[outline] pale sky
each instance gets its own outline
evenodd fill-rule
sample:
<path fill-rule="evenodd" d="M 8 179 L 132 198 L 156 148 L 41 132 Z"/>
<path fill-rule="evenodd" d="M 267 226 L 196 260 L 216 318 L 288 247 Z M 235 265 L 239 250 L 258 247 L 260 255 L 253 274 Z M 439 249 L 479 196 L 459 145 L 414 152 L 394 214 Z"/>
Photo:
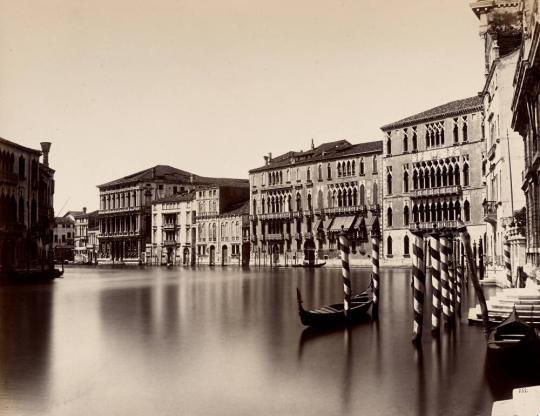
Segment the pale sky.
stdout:
<path fill-rule="evenodd" d="M 37 149 L 41 140 L 52 140 L 50 163 L 56 171 L 55 207 L 57 211 L 69 200 L 64 210 L 97 209 L 99 203 L 97 185 L 158 164 L 166 164 L 202 175 L 247 178 L 249 169 L 263 165 L 263 154 L 307 149 L 312 137 L 316 144 L 341 138 L 356 142 L 380 139 L 382 125 L 451 100 L 472 96 L 483 88 L 483 49 L 478 33 L 478 21 L 465 0 L 265 0 L 92 0 L 0 0 L 0 136 Z"/>

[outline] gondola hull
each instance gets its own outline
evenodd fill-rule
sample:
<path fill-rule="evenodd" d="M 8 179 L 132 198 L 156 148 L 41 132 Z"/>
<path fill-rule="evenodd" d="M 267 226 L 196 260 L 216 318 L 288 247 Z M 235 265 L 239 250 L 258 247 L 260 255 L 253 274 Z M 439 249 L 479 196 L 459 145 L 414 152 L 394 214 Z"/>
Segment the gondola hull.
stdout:
<path fill-rule="evenodd" d="M 488 340 L 488 354 L 495 356 L 502 360 L 527 360 L 527 358 L 540 352 L 540 342 L 537 333 L 533 327 L 520 319 L 517 315 L 515 309 L 502 323 L 498 325 L 489 333 Z"/>
<path fill-rule="evenodd" d="M 303 325 L 313 327 L 323 327 L 340 326 L 354 323 L 360 321 L 366 317 L 372 302 L 372 298 L 371 294 L 367 292 L 354 296 L 351 300 L 351 307 L 348 316 L 345 316 L 343 303 L 339 303 L 312 310 L 305 310 L 302 305 L 302 298 L 299 290 L 297 288 L 298 305 L 300 318 Z"/>
<path fill-rule="evenodd" d="M 327 263 L 325 262 L 321 262 L 323 263 L 311 264 L 307 263 L 299 264 L 293 264 L 292 267 L 295 267 L 300 268 L 298 267 L 307 268 L 319 268 L 325 265 Z"/>

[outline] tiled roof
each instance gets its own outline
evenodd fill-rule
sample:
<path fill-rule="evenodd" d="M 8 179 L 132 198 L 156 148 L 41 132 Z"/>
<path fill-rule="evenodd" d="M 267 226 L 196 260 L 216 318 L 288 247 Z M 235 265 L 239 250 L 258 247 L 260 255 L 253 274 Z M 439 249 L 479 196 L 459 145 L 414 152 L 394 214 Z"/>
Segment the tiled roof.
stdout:
<path fill-rule="evenodd" d="M 253 169 L 248 172 L 252 173 L 289 166 L 298 165 L 340 158 L 354 155 L 365 154 L 382 153 L 382 141 L 375 141 L 353 144 L 346 140 L 339 140 L 321 144 L 313 149 L 298 152 L 290 151 L 284 154 L 271 159 L 268 165 Z"/>
<path fill-rule="evenodd" d="M 479 95 L 467 98 L 453 101 L 447 103 L 430 109 L 389 124 L 382 126 L 381 130 L 385 131 L 393 129 L 422 123 L 457 115 L 459 115 L 481 110 L 482 108 L 482 99 Z"/>
<path fill-rule="evenodd" d="M 195 192 L 188 192 L 190 193 L 185 193 L 172 195 L 154 200 L 152 204 L 166 203 L 179 202 L 191 201 L 195 199 Z"/>
<path fill-rule="evenodd" d="M 249 200 L 247 201 L 241 202 L 233 205 L 228 211 L 220 213 L 222 214 L 220 215 L 228 215 L 226 216 L 238 215 L 249 214 Z"/>
<path fill-rule="evenodd" d="M 243 179 L 219 178 L 213 178 L 200 176 L 166 165 L 156 165 L 155 167 L 149 168 L 101 185 L 98 185 L 98 188 L 152 181 L 154 180 L 162 182 L 177 183 L 200 185 L 213 185 L 218 184 L 229 185 L 241 183 Z"/>
<path fill-rule="evenodd" d="M 68 217 L 56 217 L 55 220 L 55 224 L 74 224 L 74 221 Z"/>
<path fill-rule="evenodd" d="M 17 148 L 21 150 L 39 155 L 41 155 L 42 152 L 40 150 L 32 149 L 11 141 L 0 137 L 0 144 Z"/>

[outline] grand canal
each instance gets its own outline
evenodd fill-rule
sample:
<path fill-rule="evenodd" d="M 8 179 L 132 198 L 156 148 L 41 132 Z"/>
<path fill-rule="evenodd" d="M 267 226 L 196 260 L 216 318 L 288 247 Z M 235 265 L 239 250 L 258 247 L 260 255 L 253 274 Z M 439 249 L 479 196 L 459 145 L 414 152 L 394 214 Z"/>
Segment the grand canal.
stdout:
<path fill-rule="evenodd" d="M 511 398 L 511 389 L 528 382 L 499 371 L 486 361 L 482 329 L 462 321 L 453 333 L 445 332 L 438 342 L 426 332 L 421 350 L 411 344 L 411 301 L 410 272 L 406 270 L 382 270 L 380 319 L 378 323 L 366 322 L 352 328 L 324 334 L 304 333 L 297 314 L 295 287 L 301 287 L 307 308 L 340 300 L 342 287 L 338 268 L 320 270 L 215 268 L 183 269 L 123 269 L 67 268 L 65 278 L 48 285 L 0 287 L 0 415 L 300 415 L 489 415 L 493 400 Z M 359 290 L 369 283 L 369 271 L 352 270 L 353 287 Z"/>

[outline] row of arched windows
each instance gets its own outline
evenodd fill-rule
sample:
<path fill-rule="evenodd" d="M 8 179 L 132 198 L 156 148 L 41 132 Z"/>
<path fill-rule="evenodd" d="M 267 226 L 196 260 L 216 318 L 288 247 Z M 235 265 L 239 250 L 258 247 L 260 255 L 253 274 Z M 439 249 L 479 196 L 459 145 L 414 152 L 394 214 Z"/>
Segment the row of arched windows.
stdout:
<path fill-rule="evenodd" d="M 15 165 L 15 157 L 13 153 L 12 152 L 4 151 L 0 151 L 0 170 L 1 172 L 10 173 L 14 173 Z"/>
<path fill-rule="evenodd" d="M 101 210 L 108 210 L 121 208 L 134 207 L 138 205 L 137 196 L 137 191 L 127 191 L 111 194 L 103 195 L 101 198 Z"/>
<path fill-rule="evenodd" d="M 463 184 L 463 186 L 470 186 L 470 171 L 468 163 L 463 163 L 463 170 L 461 173 L 459 164 L 442 164 L 436 165 L 415 167 L 412 176 L 412 190 L 436 188 Z M 409 172 L 406 170 L 403 175 L 403 184 L 404 192 L 408 192 L 409 188 Z M 391 174 L 387 179 L 389 190 L 389 194 L 391 194 Z"/>
<path fill-rule="evenodd" d="M 323 191 L 319 190 L 317 194 L 316 207 L 318 209 L 339 207 L 360 206 L 366 205 L 366 190 L 363 184 L 358 188 L 349 186 L 332 188 L 328 190 L 325 197 Z M 311 194 L 308 194 L 306 199 L 307 205 L 303 206 L 301 194 L 297 192 L 293 201 L 291 193 L 270 193 L 261 198 L 261 207 L 260 214 L 300 211 L 304 208 L 310 210 L 314 208 Z M 374 181 L 372 189 L 372 204 L 378 205 L 378 190 L 377 183 Z M 254 197 L 252 201 L 252 213 L 259 213 L 257 201 Z"/>
<path fill-rule="evenodd" d="M 405 256 L 409 256 L 410 254 L 410 242 L 409 237 L 405 234 L 403 241 L 403 255 Z M 388 256 L 392 256 L 393 254 L 393 240 L 391 236 L 388 236 L 386 240 L 386 251 Z"/>
<path fill-rule="evenodd" d="M 228 237 L 235 238 L 240 238 L 242 234 L 241 224 L 240 221 L 226 221 L 221 223 L 220 229 L 220 233 L 221 239 L 228 238 Z M 199 223 L 198 228 L 199 238 L 203 241 L 207 240 L 210 241 L 217 241 L 217 225 L 214 221 L 214 223 Z"/>
<path fill-rule="evenodd" d="M 101 232 L 105 234 L 118 233 L 130 232 L 134 232 L 138 231 L 138 225 L 136 216 L 126 216 L 122 217 L 115 217 L 102 219 L 100 223 Z"/>
<path fill-rule="evenodd" d="M 468 200 L 465 200 L 463 204 L 463 211 L 459 201 L 440 202 L 413 204 L 412 211 L 412 219 L 413 223 L 422 222 L 449 221 L 458 220 L 464 220 L 465 222 L 469 222 L 471 217 L 470 204 Z M 406 205 L 403 209 L 403 225 L 408 226 L 411 220 L 409 207 Z M 393 226 L 393 211 L 391 207 L 388 207 L 386 214 L 386 224 L 389 228 Z"/>

